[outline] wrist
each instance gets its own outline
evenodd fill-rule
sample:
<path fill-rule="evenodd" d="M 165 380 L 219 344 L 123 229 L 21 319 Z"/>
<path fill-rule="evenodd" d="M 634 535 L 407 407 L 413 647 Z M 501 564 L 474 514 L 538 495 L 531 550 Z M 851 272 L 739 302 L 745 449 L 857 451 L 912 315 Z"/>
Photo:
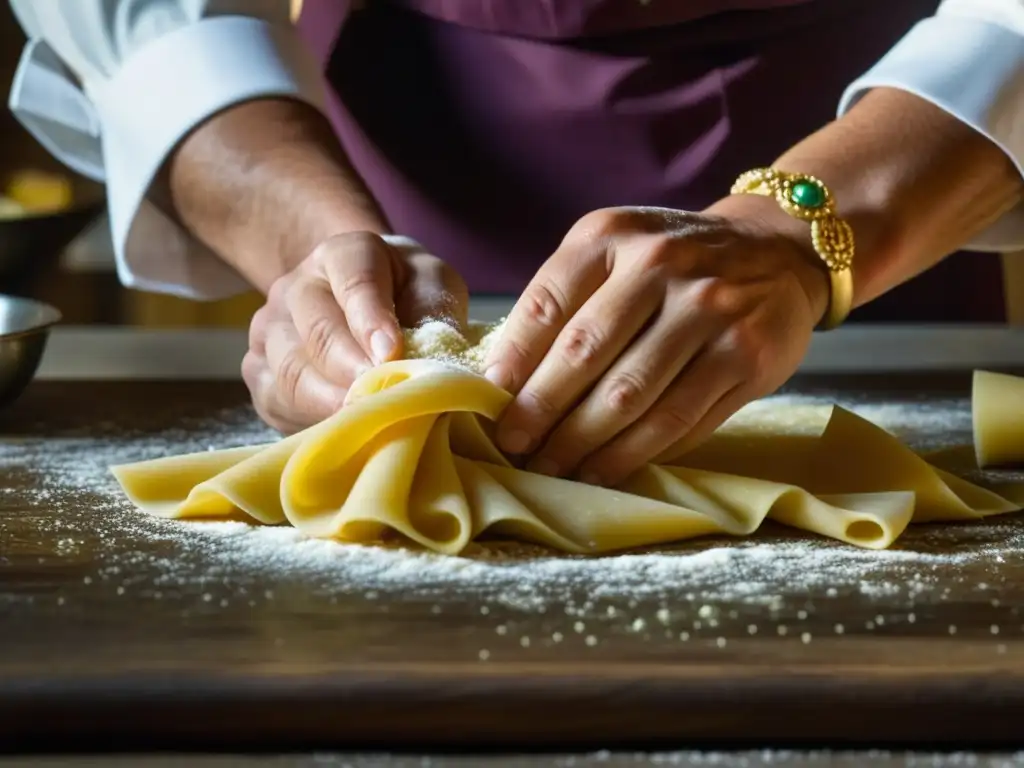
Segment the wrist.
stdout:
<path fill-rule="evenodd" d="M 773 167 L 790 172 L 807 173 L 820 177 L 833 193 L 840 216 L 853 227 L 856 243 L 854 262 L 854 307 L 866 303 L 929 268 L 970 241 L 1021 200 L 1022 180 L 1008 156 L 990 140 L 953 116 L 918 96 L 899 90 L 880 88 L 866 94 L 850 112 L 793 147 L 773 163 Z"/>
<path fill-rule="evenodd" d="M 790 258 L 784 260 L 792 274 L 799 282 L 806 296 L 815 328 L 822 321 L 829 307 L 831 294 L 830 279 L 827 267 L 813 247 L 809 223 L 792 217 L 780 208 L 774 199 L 752 195 L 731 195 L 721 199 L 708 208 L 705 213 L 726 219 L 766 247 L 788 254 Z"/>
<path fill-rule="evenodd" d="M 385 235 L 390 230 L 377 205 L 349 163 L 325 117 L 308 105 L 285 100 L 260 100 L 232 108 L 204 123 L 179 147 L 167 164 L 166 183 L 172 210 L 182 224 L 264 293 L 276 279 L 294 269 L 326 238 L 361 230 Z"/>

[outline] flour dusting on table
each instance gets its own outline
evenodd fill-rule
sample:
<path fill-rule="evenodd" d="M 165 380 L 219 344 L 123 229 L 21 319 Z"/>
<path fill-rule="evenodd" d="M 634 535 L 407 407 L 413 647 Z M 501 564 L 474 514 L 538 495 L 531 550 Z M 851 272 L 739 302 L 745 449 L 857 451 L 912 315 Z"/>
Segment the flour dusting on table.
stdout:
<path fill-rule="evenodd" d="M 125 440 L 72 434 L 46 440 L 8 438 L 0 447 L 0 465 L 16 478 L 19 472 L 32 477 L 39 526 L 61 542 L 62 556 L 73 558 L 78 548 L 107 551 L 96 571 L 85 576 L 95 588 L 119 588 L 152 598 L 195 589 L 233 590 L 260 577 L 315 594 L 360 593 L 439 601 L 464 597 L 512 611 L 541 612 L 553 610 L 620 623 L 633 632 L 670 631 L 684 635 L 715 630 L 717 604 L 748 605 L 753 612 L 771 616 L 771 627 L 751 625 L 751 632 L 780 631 L 792 614 L 807 610 L 808 593 L 857 599 L 866 613 L 862 623 L 879 626 L 871 604 L 880 597 L 910 606 L 906 615 L 889 621 L 913 621 L 913 606 L 919 601 L 941 601 L 951 582 L 964 581 L 966 568 L 983 563 L 992 570 L 991 584 L 976 585 L 982 591 L 999 583 L 999 564 L 1024 552 L 1024 527 L 1013 518 L 963 525 L 912 527 L 896 548 L 878 553 L 819 538 L 794 535 L 778 527 L 747 539 L 708 539 L 656 551 L 595 558 L 555 555 L 536 546 L 504 543 L 474 543 L 463 558 L 407 550 L 396 545 L 360 546 L 304 538 L 292 527 L 261 527 L 239 522 L 183 522 L 158 520 L 133 509 L 108 471 L 110 464 L 271 441 L 276 435 L 256 421 L 247 409 L 237 408 L 175 429 Z M 853 402 L 850 407 L 894 430 L 961 435 L 970 415 L 939 407 L 861 407 Z M 641 599 L 659 599 L 670 617 L 679 608 L 711 608 L 712 614 L 683 629 L 656 616 L 631 616 L 630 605 Z M 776 405 L 822 407 L 819 399 L 785 396 L 754 405 L 753 411 Z M 142 565 L 151 576 L 140 579 Z M 580 636 L 592 637 L 586 625 Z M 252 601 L 270 598 L 248 595 Z"/>

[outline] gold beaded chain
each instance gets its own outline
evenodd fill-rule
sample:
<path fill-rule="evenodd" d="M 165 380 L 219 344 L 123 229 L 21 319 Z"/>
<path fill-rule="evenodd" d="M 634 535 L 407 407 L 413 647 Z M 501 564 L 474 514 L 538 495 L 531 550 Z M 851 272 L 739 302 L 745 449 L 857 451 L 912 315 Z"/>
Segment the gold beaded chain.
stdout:
<path fill-rule="evenodd" d="M 775 198 L 780 207 L 791 216 L 811 223 L 812 246 L 828 269 L 831 282 L 830 304 L 823 324 L 824 329 L 834 329 L 844 321 L 852 308 L 853 296 L 853 282 L 852 269 L 855 253 L 854 233 L 849 224 L 837 216 L 834 200 L 831 193 L 823 182 L 811 175 L 789 173 L 770 168 L 759 168 L 741 174 L 731 188 L 731 194 L 753 194 Z"/>

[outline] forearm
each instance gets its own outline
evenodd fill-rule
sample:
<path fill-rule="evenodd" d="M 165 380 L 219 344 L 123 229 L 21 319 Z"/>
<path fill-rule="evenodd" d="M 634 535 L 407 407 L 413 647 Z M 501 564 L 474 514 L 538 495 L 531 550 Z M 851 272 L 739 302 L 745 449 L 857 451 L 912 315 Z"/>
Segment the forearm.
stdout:
<path fill-rule="evenodd" d="M 983 136 L 940 109 L 907 92 L 879 88 L 866 95 L 850 112 L 793 147 L 773 163 L 778 169 L 815 174 L 827 184 L 835 196 L 840 214 L 853 225 L 857 243 L 855 267 L 855 306 L 863 304 L 930 267 L 971 240 L 1022 200 L 1024 186 L 1020 175 L 1006 154 Z"/>
<path fill-rule="evenodd" d="M 267 99 L 243 103 L 212 118 L 185 139 L 166 164 L 158 190 L 174 216 L 198 238 L 242 274 L 259 290 L 266 293 L 275 280 L 298 265 L 317 245 L 333 235 L 351 231 L 388 232 L 387 224 L 375 201 L 349 163 L 327 120 L 313 108 L 296 101 Z"/>

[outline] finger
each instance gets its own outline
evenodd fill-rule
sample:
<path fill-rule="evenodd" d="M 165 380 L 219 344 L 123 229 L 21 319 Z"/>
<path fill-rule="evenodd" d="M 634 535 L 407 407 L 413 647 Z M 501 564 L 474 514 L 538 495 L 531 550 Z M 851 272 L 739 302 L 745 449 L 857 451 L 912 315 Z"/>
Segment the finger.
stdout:
<path fill-rule="evenodd" d="M 578 407 L 556 427 L 541 449 L 527 465 L 531 471 L 560 476 L 572 473 L 585 458 L 602 447 L 642 417 L 659 399 L 715 332 L 715 319 L 699 311 L 699 306 L 689 301 L 674 312 L 667 307 L 662 313 L 664 319 L 652 324 L 609 369 Z"/>
<path fill-rule="evenodd" d="M 274 397 L 281 414 L 287 419 L 307 426 L 321 421 L 336 412 L 343 404 L 346 384 L 341 387 L 326 380 L 309 361 L 300 337 L 294 326 L 289 323 L 277 322 L 269 326 L 266 347 L 268 364 L 274 378 Z"/>
<path fill-rule="evenodd" d="M 258 356 L 265 357 L 265 343 L 267 327 L 270 321 L 272 311 L 269 304 L 265 304 L 255 312 L 250 320 L 248 337 L 249 349 Z"/>
<path fill-rule="evenodd" d="M 430 318 L 444 318 L 454 321 L 461 330 L 468 324 L 468 313 L 469 297 L 466 285 L 459 274 L 440 259 L 427 253 L 419 252 L 407 256 L 409 278 L 400 291 L 396 303 L 397 315 L 403 326 L 411 328 Z"/>
<path fill-rule="evenodd" d="M 579 401 L 632 342 L 660 305 L 659 287 L 641 276 L 630 274 L 607 281 L 573 316 L 558 335 L 536 370 L 504 413 L 498 427 L 499 446 L 508 453 L 531 452 Z M 559 474 L 557 466 L 546 467 L 549 474 Z"/>
<path fill-rule="evenodd" d="M 394 280 L 392 265 L 395 255 L 390 246 L 374 235 L 361 234 L 327 241 L 332 250 L 320 257 L 320 262 L 333 294 L 345 317 L 352 336 L 374 364 L 381 364 L 401 354 L 402 336 L 394 310 Z"/>
<path fill-rule="evenodd" d="M 302 426 L 283 417 L 279 412 L 274 394 L 274 378 L 265 357 L 250 351 L 245 354 L 241 367 L 243 379 L 249 390 L 254 408 L 261 419 L 267 424 L 283 434 L 288 435 L 301 430 Z"/>
<path fill-rule="evenodd" d="M 746 405 L 761 395 L 757 392 L 741 385 L 734 388 L 728 392 L 707 411 L 704 416 L 682 439 L 677 441 L 651 459 L 657 463 L 669 463 L 675 461 L 704 442 L 729 418 Z"/>
<path fill-rule="evenodd" d="M 591 484 L 611 486 L 617 485 L 642 466 L 650 461 L 666 449 L 684 439 L 704 420 L 715 404 L 742 385 L 742 380 L 725 355 L 718 354 L 712 349 L 699 354 L 668 389 L 664 395 L 640 420 L 583 462 L 579 475 L 582 480 Z"/>
<path fill-rule="evenodd" d="M 306 357 L 321 373 L 327 380 L 346 386 L 357 376 L 372 365 L 371 360 L 352 335 L 346 317 L 326 280 L 316 275 L 307 275 L 296 280 L 286 293 L 284 303 L 305 350 Z"/>
<path fill-rule="evenodd" d="M 516 303 L 485 363 L 485 374 L 494 384 L 514 393 L 518 391 L 538 366 L 565 325 L 607 278 L 609 272 L 605 256 L 606 240 L 584 240 L 582 247 L 578 240 L 567 238 L 555 254 L 543 265 Z"/>

